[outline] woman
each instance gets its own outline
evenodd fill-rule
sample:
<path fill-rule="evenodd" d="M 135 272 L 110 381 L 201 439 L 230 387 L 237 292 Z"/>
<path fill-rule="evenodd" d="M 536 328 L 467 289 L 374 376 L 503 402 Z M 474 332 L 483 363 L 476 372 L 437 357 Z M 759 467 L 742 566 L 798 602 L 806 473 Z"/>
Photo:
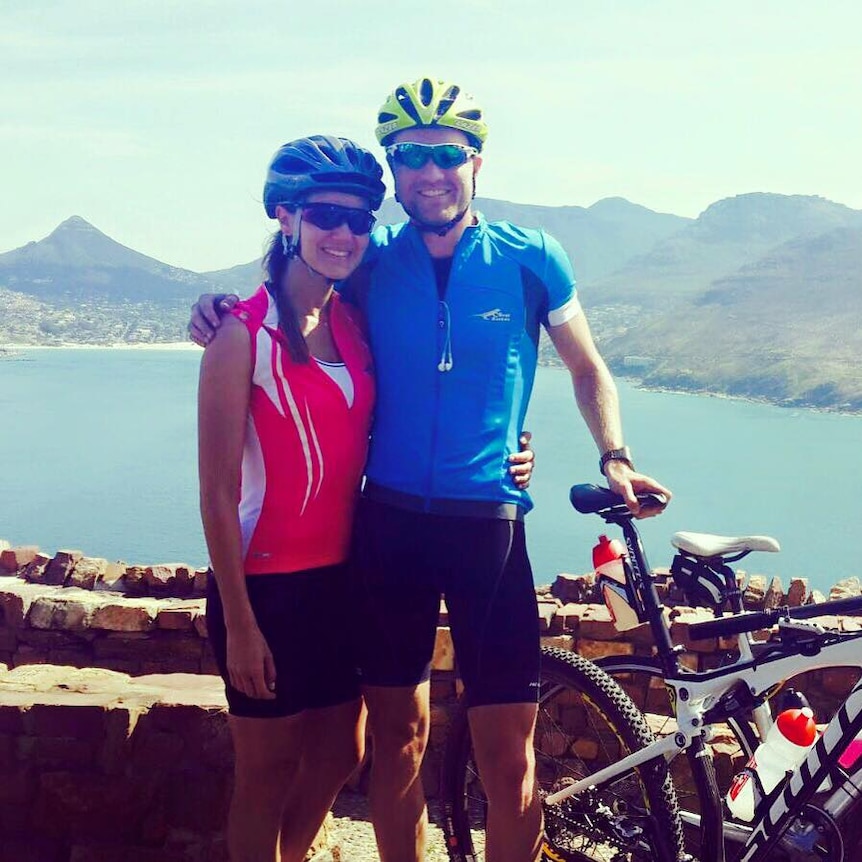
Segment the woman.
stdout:
<path fill-rule="evenodd" d="M 280 224 L 266 258 L 267 281 L 227 319 L 203 356 L 199 390 L 199 462 L 202 519 L 213 570 L 208 597 L 208 631 L 226 686 L 236 760 L 235 785 L 228 822 L 228 846 L 233 862 L 274 862 L 279 845 L 283 862 L 301 861 L 342 784 L 360 760 L 363 739 L 358 679 L 347 634 L 346 602 L 329 601 L 345 594 L 345 568 L 353 510 L 365 459 L 374 394 L 370 354 L 352 309 L 333 293 L 333 283 L 347 277 L 361 261 L 384 191 L 381 167 L 369 152 L 342 138 L 314 136 L 285 144 L 272 159 L 264 191 L 265 211 Z M 313 627 L 323 621 L 327 627 L 322 637 Z"/>

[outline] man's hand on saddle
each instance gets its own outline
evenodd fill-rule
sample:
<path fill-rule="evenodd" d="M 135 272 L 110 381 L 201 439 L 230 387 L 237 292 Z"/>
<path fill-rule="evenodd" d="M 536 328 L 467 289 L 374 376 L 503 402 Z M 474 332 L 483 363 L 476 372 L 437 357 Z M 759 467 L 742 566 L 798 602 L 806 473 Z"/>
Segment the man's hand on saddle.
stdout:
<path fill-rule="evenodd" d="M 534 465 L 535 456 L 531 446 L 532 433 L 524 430 L 519 437 L 519 452 L 511 454 L 509 458 L 510 465 L 509 471 L 514 483 L 518 488 L 523 490 L 529 487 Z"/>
<path fill-rule="evenodd" d="M 205 348 L 212 339 L 221 323 L 221 318 L 240 301 L 236 294 L 202 294 L 191 307 L 191 315 L 187 329 L 191 340 L 200 346 Z"/>
<path fill-rule="evenodd" d="M 672 494 L 670 490 L 651 477 L 636 471 L 624 461 L 614 459 L 606 464 L 604 470 L 610 489 L 624 498 L 627 508 L 639 519 L 653 517 L 662 513 L 670 501 Z M 636 494 L 653 493 L 665 496 L 665 504 L 661 506 L 651 506 L 641 505 L 638 500 Z"/>

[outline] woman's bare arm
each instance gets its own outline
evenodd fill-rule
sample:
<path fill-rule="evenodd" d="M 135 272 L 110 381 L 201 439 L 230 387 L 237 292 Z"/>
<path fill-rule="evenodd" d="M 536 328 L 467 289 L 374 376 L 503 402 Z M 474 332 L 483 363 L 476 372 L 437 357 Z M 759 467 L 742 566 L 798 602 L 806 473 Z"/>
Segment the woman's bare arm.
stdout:
<path fill-rule="evenodd" d="M 198 398 L 198 429 L 200 504 L 205 536 L 223 607 L 228 636 L 228 673 L 233 687 L 252 697 L 273 698 L 271 690 L 275 680 L 271 654 L 259 630 L 246 591 L 238 507 L 240 492 L 242 454 L 247 422 L 251 384 L 250 336 L 245 326 L 233 318 L 226 318 L 202 358 Z"/>

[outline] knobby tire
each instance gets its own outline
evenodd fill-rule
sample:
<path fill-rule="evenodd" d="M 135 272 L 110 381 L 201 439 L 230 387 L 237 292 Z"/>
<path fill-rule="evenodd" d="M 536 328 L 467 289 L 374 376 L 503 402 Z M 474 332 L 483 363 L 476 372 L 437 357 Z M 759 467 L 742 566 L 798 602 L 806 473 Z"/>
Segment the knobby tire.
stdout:
<path fill-rule="evenodd" d="M 579 778 L 584 777 L 655 740 L 646 720 L 626 693 L 604 671 L 575 653 L 557 649 L 543 649 L 535 746 L 537 783 L 542 798 Z M 554 806 L 544 806 L 545 844 L 543 859 L 566 862 L 672 862 L 684 858 L 683 835 L 673 783 L 663 758 L 629 771 L 603 787 Z M 473 759 L 466 711 L 460 710 L 450 729 L 444 762 L 443 785 L 447 847 L 452 862 L 482 862 L 484 858 L 484 825 L 487 806 Z"/>

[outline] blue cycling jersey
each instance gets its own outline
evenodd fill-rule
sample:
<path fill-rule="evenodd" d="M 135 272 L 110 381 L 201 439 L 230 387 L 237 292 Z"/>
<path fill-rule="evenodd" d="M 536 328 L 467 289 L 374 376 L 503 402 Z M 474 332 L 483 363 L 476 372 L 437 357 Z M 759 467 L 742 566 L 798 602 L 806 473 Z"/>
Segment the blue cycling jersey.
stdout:
<path fill-rule="evenodd" d="M 394 504 L 442 514 L 485 514 L 516 518 L 533 507 L 528 494 L 515 486 L 508 471 L 508 456 L 516 451 L 535 375 L 540 325 L 559 325 L 579 312 L 574 277 L 568 258 L 557 241 L 540 230 L 522 229 L 505 222 L 489 223 L 479 215 L 477 224 L 467 229 L 456 247 L 444 298 L 439 298 L 432 261 L 420 233 L 410 224 L 377 228 L 361 271 L 341 288 L 347 298 L 359 303 L 366 314 L 377 379 L 377 402 L 366 474 L 366 492 Z"/>

